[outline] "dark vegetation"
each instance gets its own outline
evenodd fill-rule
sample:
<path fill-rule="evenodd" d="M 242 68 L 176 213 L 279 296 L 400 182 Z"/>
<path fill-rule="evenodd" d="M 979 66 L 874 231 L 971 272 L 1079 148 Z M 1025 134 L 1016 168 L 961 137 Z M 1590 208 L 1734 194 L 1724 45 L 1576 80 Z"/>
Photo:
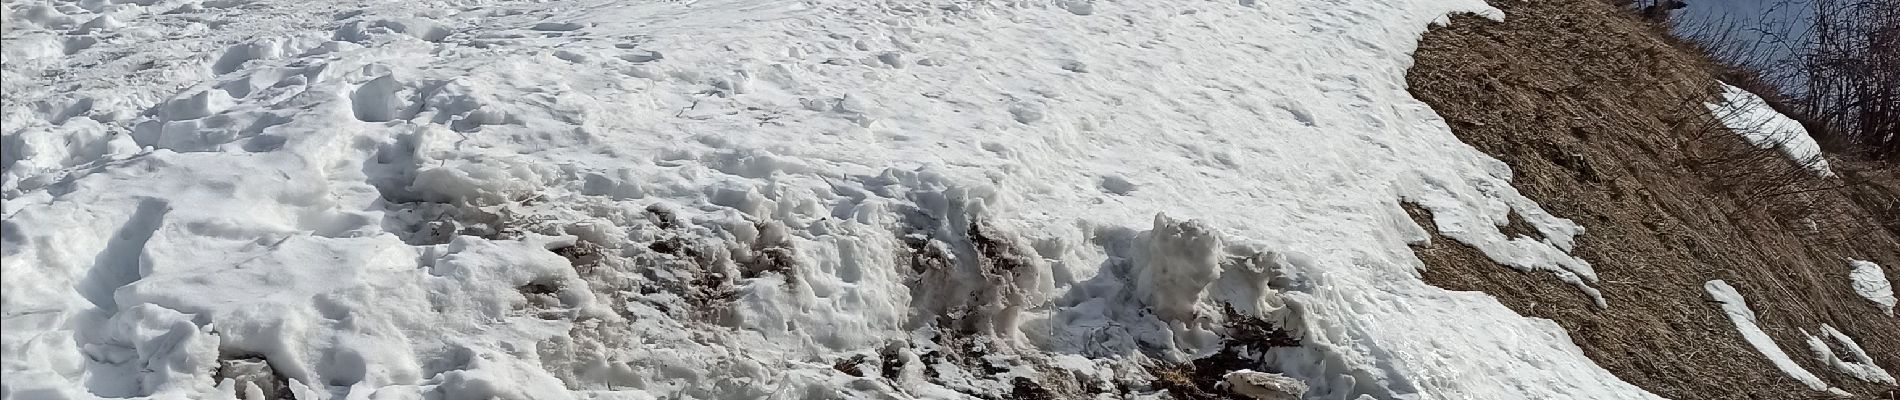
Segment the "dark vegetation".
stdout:
<path fill-rule="evenodd" d="M 1768 98 L 1777 109 L 1798 120 L 1832 152 L 1900 164 L 1900 102 L 1900 2 L 1889 0 L 1782 0 L 1767 8 L 1768 15 L 1694 18 L 1680 18 L 1668 22 L 1669 28 L 1718 63 L 1724 80 Z"/>

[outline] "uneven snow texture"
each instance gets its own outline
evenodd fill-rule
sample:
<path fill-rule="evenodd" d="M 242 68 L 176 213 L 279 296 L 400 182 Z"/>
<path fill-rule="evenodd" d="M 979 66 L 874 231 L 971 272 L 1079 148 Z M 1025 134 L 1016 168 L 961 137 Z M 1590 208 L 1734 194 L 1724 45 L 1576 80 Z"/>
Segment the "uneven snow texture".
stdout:
<path fill-rule="evenodd" d="M 1477 0 L 1036 1 L 484 0 L 417 2 L 247 0 L 5 0 L 3 165 L 4 393 L 8 398 L 170 397 L 255 398 L 268 387 L 302 398 L 996 398 L 1030 386 L 1068 398 L 1164 395 L 1149 388 L 1146 368 L 1239 348 L 1257 368 L 1304 382 L 1308 398 L 1449 399 L 1656 398 L 1594 366 L 1555 323 L 1518 316 L 1482 293 L 1446 291 L 1421 283 L 1409 245 L 1431 237 L 1399 207 L 1406 200 L 1430 209 L 1441 232 L 1512 268 L 1551 273 L 1594 296 L 1595 271 L 1568 252 L 1582 227 L 1549 214 L 1511 188 L 1509 167 L 1458 142 L 1433 112 L 1406 93 L 1403 75 L 1420 31 L 1454 10 L 1497 14 Z M 1298 344 L 1225 343 L 1248 320 L 1282 327 Z M 1543 238 L 1509 237 L 1498 229 L 1515 211 Z"/>
<path fill-rule="evenodd" d="M 1744 297 L 1723 280 L 1711 280 L 1705 284 L 1705 291 L 1716 301 L 1746 341 L 1773 364 L 1779 370 L 1814 390 L 1847 395 L 1843 390 L 1831 387 L 1819 377 L 1799 365 L 1785 352 L 1758 326 L 1756 314 L 1749 308 Z"/>
<path fill-rule="evenodd" d="M 1820 176 L 1834 176 L 1818 144 L 1800 123 L 1775 110 L 1762 98 L 1745 90 L 1723 83 L 1723 102 L 1704 105 L 1728 128 L 1758 147 L 1766 149 L 1777 149 L 1798 164 Z"/>
<path fill-rule="evenodd" d="M 1823 338 L 1809 334 L 1803 329 L 1802 334 L 1807 337 L 1807 343 L 1815 357 L 1823 363 L 1843 373 L 1865 381 L 1895 385 L 1895 378 L 1883 368 L 1875 364 L 1873 360 L 1854 339 L 1829 325 L 1822 323 L 1821 330 L 1826 338 L 1833 340 L 1845 349 L 1852 360 L 1844 359 L 1841 354 L 1836 354 Z"/>
<path fill-rule="evenodd" d="M 1246 369 L 1230 372 L 1223 376 L 1225 383 L 1230 386 L 1235 393 L 1259 400 L 1298 400 L 1308 389 L 1304 383 L 1295 379 L 1276 374 L 1260 372 Z"/>
<path fill-rule="evenodd" d="M 1850 277 L 1854 291 L 1861 296 L 1875 303 L 1889 316 L 1893 316 L 1896 303 L 1896 299 L 1892 284 L 1885 274 L 1881 266 L 1870 261 L 1858 260 L 1850 260 L 1849 264 L 1851 268 Z"/>

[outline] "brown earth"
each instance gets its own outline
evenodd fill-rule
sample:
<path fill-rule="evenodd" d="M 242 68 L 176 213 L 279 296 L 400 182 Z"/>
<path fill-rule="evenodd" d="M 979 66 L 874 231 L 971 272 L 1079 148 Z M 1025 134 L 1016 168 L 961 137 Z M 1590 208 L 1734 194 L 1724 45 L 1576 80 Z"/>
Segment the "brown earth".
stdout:
<path fill-rule="evenodd" d="M 1550 319 L 1562 325 L 1590 358 L 1623 379 L 1659 395 L 1677 399 L 1781 399 L 1832 398 L 1785 376 L 1748 345 L 1702 288 L 1707 280 L 1725 279 L 1745 295 L 1767 332 L 1798 362 L 1833 385 L 1868 399 L 1896 399 L 1895 387 L 1855 380 L 1814 360 L 1799 329 L 1816 333 L 1823 322 L 1854 336 L 1880 366 L 1900 372 L 1900 319 L 1885 315 L 1850 289 L 1848 257 L 1882 263 L 1891 279 L 1900 272 L 1900 175 L 1891 164 L 1834 160 L 1839 179 L 1816 179 L 1776 153 L 1752 150 L 1735 134 L 1717 128 L 1702 103 L 1717 99 L 1717 68 L 1705 56 L 1629 13 L 1598 0 L 1493 1 L 1507 16 L 1502 22 L 1462 15 L 1424 35 L 1408 78 L 1412 93 L 1443 115 L 1459 139 L 1513 166 L 1516 187 L 1554 213 L 1587 227 L 1575 253 L 1595 266 L 1609 309 L 1595 309 L 1580 292 L 1544 274 L 1522 273 L 1494 265 L 1473 249 L 1442 237 L 1416 249 L 1429 266 L 1425 281 L 1448 289 L 1485 291 L 1521 314 Z"/>

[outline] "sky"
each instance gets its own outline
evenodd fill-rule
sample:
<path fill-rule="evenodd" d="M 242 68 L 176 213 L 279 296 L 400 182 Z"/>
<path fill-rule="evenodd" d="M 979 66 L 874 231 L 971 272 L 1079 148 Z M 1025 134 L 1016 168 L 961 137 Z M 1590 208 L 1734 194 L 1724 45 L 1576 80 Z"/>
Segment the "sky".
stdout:
<path fill-rule="evenodd" d="M 1772 60 L 1784 59 L 1788 56 L 1787 47 L 1794 41 L 1785 35 L 1797 35 L 1806 30 L 1812 18 L 1812 4 L 1806 0 L 1688 0 L 1687 7 L 1672 16 L 1677 33 L 1692 36 L 1705 26 L 1726 27 L 1735 33 L 1731 40 L 1740 43 L 1765 43 L 1754 51 L 1760 57 Z M 1790 44 L 1773 45 L 1778 39 Z"/>

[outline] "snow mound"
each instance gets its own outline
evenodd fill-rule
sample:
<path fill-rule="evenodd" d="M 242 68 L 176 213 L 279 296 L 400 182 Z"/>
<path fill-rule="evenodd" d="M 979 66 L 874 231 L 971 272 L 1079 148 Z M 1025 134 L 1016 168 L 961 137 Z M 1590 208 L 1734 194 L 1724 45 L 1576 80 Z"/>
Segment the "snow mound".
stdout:
<path fill-rule="evenodd" d="M 1407 94 L 1403 74 L 1420 32 L 1452 11 L 1497 14 L 1478 0 L 1265 2 L 1025 2 L 476 0 L 452 2 L 224 0 L 53 1 L 8 1 L 0 184 L 4 394 L 9 398 L 173 397 L 420 398 L 1118 398 L 1169 395 L 1156 372 L 1218 357 L 1231 365 L 1296 380 L 1316 398 L 1656 398 L 1593 365 L 1554 322 L 1520 317 L 1482 293 L 1447 291 L 1421 283 L 1410 245 L 1431 238 L 1399 205 L 1408 201 L 1432 211 L 1438 230 L 1508 267 L 1554 274 L 1597 299 L 1594 270 L 1569 252 L 1582 226 L 1550 214 L 1512 188 L 1509 167 L 1458 142 L 1438 116 Z M 1499 230 L 1516 213 L 1541 237 L 1512 237 Z"/>
<path fill-rule="evenodd" d="M 1850 273 L 1851 284 L 1856 293 L 1879 306 L 1887 315 L 1892 316 L 1896 305 L 1895 293 L 1891 284 L 1880 265 L 1869 261 L 1859 260 L 1850 260 L 1849 264 L 1852 269 Z"/>
<path fill-rule="evenodd" d="M 1800 123 L 1775 110 L 1764 100 L 1755 94 L 1728 84 L 1723 84 L 1723 102 L 1704 104 L 1730 130 L 1741 135 L 1752 144 L 1764 149 L 1777 149 L 1792 160 L 1819 176 L 1834 176 L 1818 144 Z"/>
<path fill-rule="evenodd" d="M 1831 387 L 1818 376 L 1799 365 L 1785 352 L 1758 326 L 1756 314 L 1749 308 L 1744 297 L 1723 280 L 1711 280 L 1705 284 L 1705 291 L 1715 300 L 1746 341 L 1773 364 L 1779 370 L 1814 390 L 1823 391 L 1842 396 L 1850 395 L 1840 389 Z M 1811 339 L 1810 346 L 1815 342 Z"/>

